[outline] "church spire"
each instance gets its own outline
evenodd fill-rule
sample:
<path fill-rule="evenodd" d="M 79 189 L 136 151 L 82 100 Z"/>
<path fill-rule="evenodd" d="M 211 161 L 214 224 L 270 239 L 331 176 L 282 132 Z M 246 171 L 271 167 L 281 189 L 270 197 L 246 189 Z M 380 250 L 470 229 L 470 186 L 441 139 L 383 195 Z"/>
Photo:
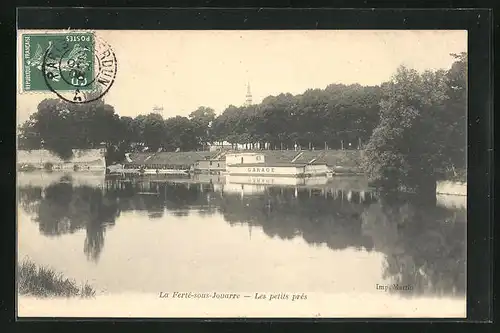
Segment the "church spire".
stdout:
<path fill-rule="evenodd" d="M 250 85 L 251 84 L 247 83 L 247 90 L 246 97 L 245 106 L 249 106 L 252 105 L 252 96 L 251 92 Z"/>

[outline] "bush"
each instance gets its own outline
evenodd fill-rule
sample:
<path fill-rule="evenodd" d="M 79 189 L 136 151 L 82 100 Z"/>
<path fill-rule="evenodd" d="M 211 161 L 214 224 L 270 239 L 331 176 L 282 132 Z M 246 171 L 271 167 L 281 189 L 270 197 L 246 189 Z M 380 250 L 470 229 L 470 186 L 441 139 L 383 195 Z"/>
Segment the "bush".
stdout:
<path fill-rule="evenodd" d="M 21 295 L 27 295 L 39 297 L 78 297 L 87 298 L 95 296 L 95 291 L 91 286 L 84 282 L 80 287 L 74 281 L 64 277 L 50 268 L 46 267 L 39 267 L 29 259 L 24 259 L 22 263 L 18 265 L 18 290 Z"/>

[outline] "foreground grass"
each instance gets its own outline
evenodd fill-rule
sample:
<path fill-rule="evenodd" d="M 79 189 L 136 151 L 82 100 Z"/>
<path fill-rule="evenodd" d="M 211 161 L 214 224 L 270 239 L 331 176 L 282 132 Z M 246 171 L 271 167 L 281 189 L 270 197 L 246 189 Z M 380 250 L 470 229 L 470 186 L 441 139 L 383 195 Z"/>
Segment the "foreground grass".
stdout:
<path fill-rule="evenodd" d="M 95 290 L 89 285 L 86 282 L 79 286 L 75 281 L 67 278 L 47 267 L 39 267 L 29 259 L 25 259 L 18 265 L 18 289 L 20 294 L 24 295 L 40 297 L 76 297 L 89 298 L 95 296 Z"/>

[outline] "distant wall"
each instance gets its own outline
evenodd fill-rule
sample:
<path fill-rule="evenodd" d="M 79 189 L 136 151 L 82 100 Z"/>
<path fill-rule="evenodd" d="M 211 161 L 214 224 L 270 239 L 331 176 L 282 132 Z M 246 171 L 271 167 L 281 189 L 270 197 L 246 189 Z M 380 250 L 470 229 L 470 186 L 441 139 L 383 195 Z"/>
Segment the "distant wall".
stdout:
<path fill-rule="evenodd" d="M 439 194 L 457 195 L 462 196 L 467 196 L 467 183 L 460 182 L 444 181 L 438 181 L 436 185 L 436 193 Z"/>
<path fill-rule="evenodd" d="M 99 149 L 74 149 L 72 158 L 65 160 L 47 150 L 33 150 L 29 151 L 25 150 L 17 150 L 17 165 L 21 170 L 25 168 L 44 169 L 46 168 L 47 164 L 51 164 L 52 170 L 79 171 L 97 171 L 106 169 L 105 153 Z"/>

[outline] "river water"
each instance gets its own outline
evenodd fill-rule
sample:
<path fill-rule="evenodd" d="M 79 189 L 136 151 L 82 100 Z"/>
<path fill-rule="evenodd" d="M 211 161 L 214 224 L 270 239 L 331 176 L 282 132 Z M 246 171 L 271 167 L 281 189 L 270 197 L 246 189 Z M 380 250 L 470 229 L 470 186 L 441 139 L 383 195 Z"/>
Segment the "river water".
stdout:
<path fill-rule="evenodd" d="M 462 310 L 465 306 L 466 274 L 466 217 L 465 198 L 428 196 L 423 198 L 409 195 L 387 195 L 374 192 L 363 177 L 310 178 L 306 180 L 261 177 L 197 176 L 190 178 L 146 178 L 141 180 L 109 179 L 101 175 L 65 175 L 54 173 L 20 173 L 18 177 L 18 260 L 28 257 L 39 265 L 46 265 L 77 281 L 87 281 L 96 289 L 97 295 L 154 294 L 161 292 L 215 292 L 253 293 L 338 294 L 363 295 L 373 298 L 459 300 Z"/>

